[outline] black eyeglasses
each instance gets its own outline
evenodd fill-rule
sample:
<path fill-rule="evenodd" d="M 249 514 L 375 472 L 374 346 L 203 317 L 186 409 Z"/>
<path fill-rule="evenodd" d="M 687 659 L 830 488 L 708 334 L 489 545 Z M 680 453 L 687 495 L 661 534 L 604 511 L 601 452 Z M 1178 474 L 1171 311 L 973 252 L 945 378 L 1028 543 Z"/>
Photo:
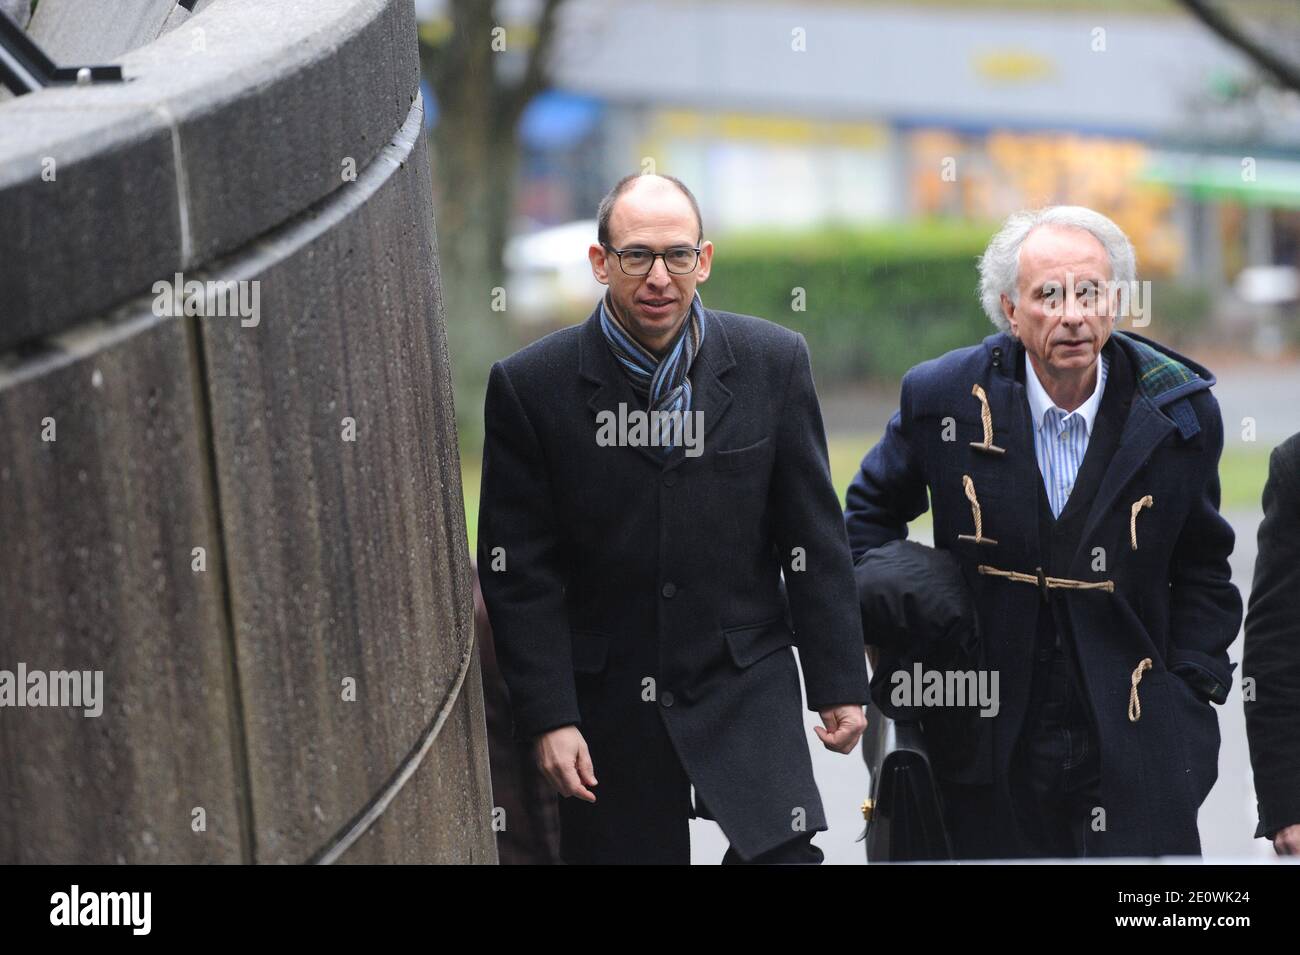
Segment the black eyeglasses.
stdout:
<path fill-rule="evenodd" d="M 682 247 L 672 248 L 660 253 L 644 249 L 614 249 L 606 243 L 601 243 L 606 250 L 618 256 L 621 269 L 630 276 L 643 276 L 651 272 L 655 258 L 662 258 L 667 270 L 674 274 L 688 274 L 696 269 L 701 249 L 697 247 Z"/>

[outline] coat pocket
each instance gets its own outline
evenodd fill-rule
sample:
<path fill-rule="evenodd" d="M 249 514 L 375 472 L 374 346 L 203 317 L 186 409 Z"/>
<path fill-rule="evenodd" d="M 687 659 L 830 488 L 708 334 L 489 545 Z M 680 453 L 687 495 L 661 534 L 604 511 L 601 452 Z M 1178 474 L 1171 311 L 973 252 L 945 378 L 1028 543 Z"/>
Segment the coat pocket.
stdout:
<path fill-rule="evenodd" d="M 1217 780 L 1221 733 L 1214 705 L 1200 698 L 1192 687 L 1175 673 L 1165 671 L 1165 682 L 1179 730 L 1178 735 L 1184 761 L 1183 766 L 1188 779 L 1193 810 L 1199 809 Z"/>
<path fill-rule="evenodd" d="M 751 467 L 770 457 L 773 447 L 770 435 L 749 446 L 736 449 L 720 450 L 714 454 L 714 469 L 721 471 L 730 471 L 743 469 Z"/>
<path fill-rule="evenodd" d="M 785 647 L 793 645 L 793 636 L 782 617 L 776 617 L 760 623 L 724 629 L 723 636 L 733 661 L 740 668 L 746 668 L 772 653 Z"/>
<path fill-rule="evenodd" d="M 607 663 L 609 638 L 605 632 L 586 630 L 573 630 L 571 636 L 573 670 L 578 674 L 594 675 L 603 672 Z"/>

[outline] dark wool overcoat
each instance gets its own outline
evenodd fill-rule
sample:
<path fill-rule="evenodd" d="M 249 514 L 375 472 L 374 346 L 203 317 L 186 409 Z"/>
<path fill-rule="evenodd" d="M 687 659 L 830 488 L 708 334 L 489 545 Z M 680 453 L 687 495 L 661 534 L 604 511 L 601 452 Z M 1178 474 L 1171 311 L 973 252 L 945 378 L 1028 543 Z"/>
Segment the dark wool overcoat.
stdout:
<path fill-rule="evenodd" d="M 1258 548 L 1248 614 L 1246 620 L 1241 676 L 1254 684 L 1249 698 L 1242 694 L 1259 814 L 1256 837 L 1272 837 L 1278 830 L 1300 823 L 1300 433 L 1275 448 L 1271 455 L 1269 473 L 1262 497 L 1264 515 L 1258 531 Z"/>
<path fill-rule="evenodd" d="M 590 748 L 596 779 L 596 803 L 561 800 L 562 851 L 569 862 L 689 862 L 689 787 L 743 858 L 749 858 L 827 824 L 812 770 L 793 645 L 797 644 L 809 709 L 869 700 L 861 626 L 845 529 L 833 485 L 806 344 L 801 336 L 761 319 L 704 309 L 705 336 L 689 376 L 704 429 L 700 455 L 643 446 L 600 446 L 598 413 L 643 408 L 612 355 L 594 313 L 585 323 L 552 334 L 493 366 L 489 379 L 478 540 L 479 573 L 518 735 L 529 739 L 555 727 L 577 724 Z"/>
<path fill-rule="evenodd" d="M 977 606 L 985 666 L 999 672 L 1000 710 L 996 716 L 942 722 L 944 739 L 931 740 L 937 771 L 958 795 L 948 806 L 952 822 L 978 855 L 1014 857 L 1031 854 L 1018 827 L 1009 766 L 1025 722 L 1043 592 L 1038 576 L 1111 584 L 1109 589 L 1046 589 L 1051 624 L 1071 640 L 1100 751 L 1101 790 L 1094 854 L 1136 856 L 1200 854 L 1196 812 L 1216 780 L 1220 733 L 1214 704 L 1224 702 L 1233 674 L 1227 651 L 1241 626 L 1241 601 L 1228 567 L 1235 534 L 1218 511 L 1222 423 L 1208 370 L 1138 335 L 1115 332 L 1105 345 L 1113 368 L 1074 491 L 1059 519 L 1081 529 L 1070 547 L 1044 553 L 1042 480 L 1035 454 L 1022 344 L 1004 332 L 912 368 L 902 382 L 900 405 L 881 441 L 866 455 L 847 495 L 846 520 L 854 558 L 907 534 L 907 524 L 931 507 L 935 545 L 957 555 Z M 981 535 L 967 490 L 966 477 L 981 508 Z M 992 435 L 986 435 L 978 384 L 987 402 Z M 1131 688 L 1136 678 L 1138 717 L 1130 719 Z M 1004 576 L 1006 571 L 1030 576 L 1029 582 Z"/>

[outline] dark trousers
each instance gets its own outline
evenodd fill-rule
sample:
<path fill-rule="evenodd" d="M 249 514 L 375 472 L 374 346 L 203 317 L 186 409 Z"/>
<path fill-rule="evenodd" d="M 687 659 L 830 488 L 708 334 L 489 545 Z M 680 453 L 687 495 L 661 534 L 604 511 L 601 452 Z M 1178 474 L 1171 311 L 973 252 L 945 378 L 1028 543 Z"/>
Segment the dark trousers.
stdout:
<path fill-rule="evenodd" d="M 641 740 L 638 763 L 625 774 L 617 772 L 618 762 L 601 760 L 606 741 L 594 736 L 587 740 L 600 784 L 595 788 L 596 804 L 587 803 L 573 797 L 560 799 L 561 857 L 566 864 L 653 864 L 688 865 L 690 861 L 689 818 L 714 819 L 697 794 L 692 806 L 691 783 L 668 736 L 656 718 L 648 740 Z M 799 833 L 790 840 L 754 858 L 745 860 L 729 845 L 721 864 L 821 864 L 824 853 L 810 841 L 814 833 Z M 624 739 L 615 735 L 608 745 L 627 745 Z"/>
<path fill-rule="evenodd" d="M 1100 757 L 1087 703 L 1078 690 L 1071 647 L 1052 644 L 1053 633 L 1036 649 L 1028 709 L 1007 779 L 1011 802 L 1009 808 L 995 785 L 964 785 L 940 779 L 947 829 L 956 859 L 1072 858 L 1092 855 L 1094 811 L 1100 804 Z"/>
<path fill-rule="evenodd" d="M 692 812 L 689 780 L 657 713 L 649 712 L 648 717 L 632 727 L 584 726 L 583 731 L 599 783 L 593 789 L 597 802 L 589 803 L 574 797 L 558 798 L 559 805 L 561 858 L 566 864 L 635 865 L 685 865 L 690 863 L 689 818 Z M 613 751 L 635 746 L 636 762 L 612 758 Z"/>
<path fill-rule="evenodd" d="M 781 864 L 816 865 L 822 863 L 824 856 L 821 850 L 810 842 L 814 833 L 805 833 L 749 860 L 742 859 L 730 845 L 721 862 L 725 865 L 739 864 L 746 865 Z"/>
<path fill-rule="evenodd" d="M 1029 708 L 1011 771 L 1012 795 L 1016 820 L 1024 842 L 1023 848 L 1030 857 L 1070 858 L 1087 856 L 1095 825 L 1100 818 L 1100 757 L 1087 703 L 1079 691 L 1071 649 L 1059 643 L 1040 644 L 1036 656 Z"/>

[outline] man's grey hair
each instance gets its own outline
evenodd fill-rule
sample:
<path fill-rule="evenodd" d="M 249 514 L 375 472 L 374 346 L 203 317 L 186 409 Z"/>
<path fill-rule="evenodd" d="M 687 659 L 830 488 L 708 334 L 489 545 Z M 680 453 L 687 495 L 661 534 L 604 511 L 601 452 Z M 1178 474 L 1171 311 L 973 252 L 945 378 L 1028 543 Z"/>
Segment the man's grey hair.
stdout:
<path fill-rule="evenodd" d="M 1014 304 L 1017 300 L 1019 256 L 1024 241 L 1033 230 L 1041 226 L 1051 226 L 1084 230 L 1096 237 L 1105 250 L 1110 264 L 1112 281 L 1127 285 L 1136 279 L 1135 251 L 1127 236 L 1111 219 L 1093 210 L 1079 206 L 1052 206 L 1036 210 L 1021 211 L 1011 215 L 990 241 L 979 262 L 979 295 L 984 311 L 995 326 L 1004 331 L 1009 331 L 1009 323 L 1002 309 L 1001 297 L 1004 293 Z"/>

